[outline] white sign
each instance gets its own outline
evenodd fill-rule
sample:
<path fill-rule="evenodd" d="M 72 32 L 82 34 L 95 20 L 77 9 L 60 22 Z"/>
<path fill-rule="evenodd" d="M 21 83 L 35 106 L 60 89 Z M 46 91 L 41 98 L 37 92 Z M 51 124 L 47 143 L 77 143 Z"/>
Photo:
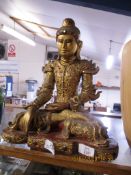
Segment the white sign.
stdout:
<path fill-rule="evenodd" d="M 46 139 L 45 141 L 44 148 L 48 150 L 54 155 L 55 155 L 55 151 L 54 147 L 53 142 L 49 141 L 51 140 Z"/>
<path fill-rule="evenodd" d="M 95 149 L 90 147 L 83 144 L 79 144 L 78 152 L 82 154 L 90 157 L 94 157 Z"/>
<path fill-rule="evenodd" d="M 15 44 L 9 44 L 8 49 L 8 57 L 16 57 L 16 48 Z"/>

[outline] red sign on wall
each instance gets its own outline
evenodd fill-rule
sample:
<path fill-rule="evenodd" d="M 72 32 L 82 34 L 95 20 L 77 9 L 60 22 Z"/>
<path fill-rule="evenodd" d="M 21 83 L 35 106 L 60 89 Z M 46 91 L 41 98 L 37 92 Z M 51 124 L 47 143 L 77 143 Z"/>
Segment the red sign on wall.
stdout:
<path fill-rule="evenodd" d="M 8 57 L 16 57 L 16 48 L 14 44 L 10 44 L 8 47 Z"/>

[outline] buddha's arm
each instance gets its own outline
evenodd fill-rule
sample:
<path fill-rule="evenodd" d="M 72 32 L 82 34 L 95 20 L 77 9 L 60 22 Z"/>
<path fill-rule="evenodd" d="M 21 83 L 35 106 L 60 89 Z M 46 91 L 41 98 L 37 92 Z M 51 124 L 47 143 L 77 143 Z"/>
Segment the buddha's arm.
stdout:
<path fill-rule="evenodd" d="M 94 84 L 93 86 L 93 81 L 92 74 L 86 74 L 86 73 L 82 75 L 82 88 L 81 93 L 79 99 L 80 99 L 80 103 L 83 104 L 88 101 L 91 100 L 95 100 L 99 97 L 101 92 L 100 91 L 96 92 L 96 89 Z"/>
<path fill-rule="evenodd" d="M 90 91 L 92 84 L 92 75 L 90 74 L 83 74 L 82 77 L 82 87 L 81 92 L 79 96 L 74 96 L 74 97 L 70 99 L 70 108 L 75 111 L 78 111 L 80 106 L 84 104 L 86 102 L 90 100 Z"/>
<path fill-rule="evenodd" d="M 83 104 L 88 101 L 90 100 L 90 94 L 89 96 L 90 92 L 90 91 L 92 84 L 92 75 L 90 74 L 83 74 L 82 77 L 82 88 L 81 93 L 79 97 L 81 105 L 82 104 Z"/>
<path fill-rule="evenodd" d="M 47 72 L 45 76 L 45 78 L 41 88 L 40 89 L 37 93 L 37 97 L 32 104 L 34 106 L 38 109 L 39 108 L 51 99 L 54 87 L 54 77 L 53 72 Z"/>

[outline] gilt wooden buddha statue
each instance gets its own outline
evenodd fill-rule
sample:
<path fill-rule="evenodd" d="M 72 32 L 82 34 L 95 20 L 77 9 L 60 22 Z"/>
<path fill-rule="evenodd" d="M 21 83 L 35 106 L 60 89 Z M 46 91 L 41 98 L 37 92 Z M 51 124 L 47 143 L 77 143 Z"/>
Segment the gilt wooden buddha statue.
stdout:
<path fill-rule="evenodd" d="M 35 144 L 38 138 L 45 139 L 43 140 L 53 138 L 53 141 L 56 146 L 56 151 L 60 151 L 64 152 L 65 147 L 69 148 L 72 145 L 76 144 L 78 148 L 79 143 L 83 143 L 94 148 L 96 152 L 96 155 L 99 154 L 97 150 L 100 150 L 101 154 L 107 159 L 107 154 L 111 155 L 112 159 L 116 157 L 118 150 L 118 146 L 116 142 L 112 147 L 112 140 L 108 136 L 107 132 L 107 128 L 97 119 L 84 112 L 81 107 L 84 103 L 88 101 L 95 100 L 100 96 L 100 92 L 97 92 L 95 87 L 93 84 L 93 75 L 97 73 L 100 69 L 91 61 L 85 60 L 81 60 L 80 56 L 80 52 L 82 45 L 82 41 L 79 40 L 80 35 L 80 31 L 75 25 L 75 23 L 72 19 L 68 18 L 64 20 L 62 27 L 59 28 L 56 34 L 56 42 L 58 49 L 58 58 L 55 60 L 50 62 L 43 67 L 43 71 L 45 74 L 45 78 L 41 88 L 37 91 L 37 98 L 30 104 L 26 107 L 26 111 L 21 113 L 17 114 L 14 121 L 9 123 L 9 127 L 3 131 L 3 138 L 8 141 L 15 143 L 28 142 L 31 147 L 35 139 Z M 57 95 L 53 103 L 45 105 L 51 99 L 55 84 L 57 91 Z M 81 94 L 78 94 L 78 88 L 81 79 L 82 81 Z M 44 104 L 44 109 L 39 109 L 43 106 Z M 72 147 L 71 153 L 73 153 L 73 146 Z"/>

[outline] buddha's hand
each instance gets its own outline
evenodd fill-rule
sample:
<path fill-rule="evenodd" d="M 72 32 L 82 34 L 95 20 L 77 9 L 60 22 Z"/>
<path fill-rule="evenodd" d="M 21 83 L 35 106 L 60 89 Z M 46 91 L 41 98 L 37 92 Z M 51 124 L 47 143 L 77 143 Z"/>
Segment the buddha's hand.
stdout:
<path fill-rule="evenodd" d="M 46 110 L 49 111 L 56 112 L 59 111 L 57 112 L 64 110 L 65 109 L 69 109 L 69 104 L 67 103 L 61 103 L 57 102 L 55 103 L 47 104 L 45 107 Z"/>
<path fill-rule="evenodd" d="M 76 111 L 78 111 L 80 106 L 80 101 L 78 96 L 73 96 L 75 97 L 71 98 L 69 104 L 70 102 L 70 106 L 71 110 Z"/>
<path fill-rule="evenodd" d="M 26 111 L 19 122 L 19 126 L 20 130 L 24 131 L 24 132 L 28 133 L 28 131 L 30 131 L 35 124 L 36 126 L 37 121 L 36 114 L 36 109 L 31 106 L 32 107 L 28 107 L 27 111 Z"/>
<path fill-rule="evenodd" d="M 35 110 L 37 109 L 35 105 L 32 104 L 34 103 L 31 103 L 25 106 L 24 107 L 25 110 L 37 111 Z"/>

